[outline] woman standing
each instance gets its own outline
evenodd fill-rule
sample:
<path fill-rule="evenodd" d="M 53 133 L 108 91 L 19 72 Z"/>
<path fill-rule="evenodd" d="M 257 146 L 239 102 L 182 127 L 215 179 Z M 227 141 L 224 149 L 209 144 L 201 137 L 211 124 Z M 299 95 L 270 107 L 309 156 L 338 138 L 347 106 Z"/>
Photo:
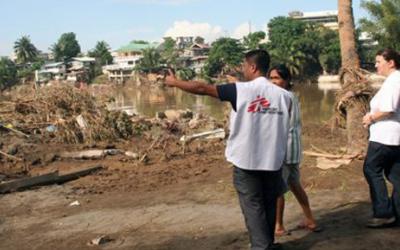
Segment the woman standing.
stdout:
<path fill-rule="evenodd" d="M 378 74 L 382 75 L 387 77 L 380 89 L 372 99 L 370 103 L 370 112 L 363 117 L 363 123 L 364 127 L 369 127 L 370 135 L 367 155 L 364 164 L 364 174 L 369 185 L 370 193 L 373 209 L 373 218 L 369 220 L 366 227 L 377 228 L 393 225 L 395 222 L 400 223 L 400 136 L 400 70 L 400 56 L 396 51 L 389 49 L 385 49 L 377 53 L 375 66 Z M 389 197 L 384 175 L 393 186 L 393 192 L 391 197 Z"/>
<path fill-rule="evenodd" d="M 304 220 L 297 227 L 316 232 L 318 232 L 322 230 L 316 223 L 311 211 L 307 195 L 301 184 L 299 167 L 302 153 L 301 140 L 301 123 L 299 102 L 296 96 L 292 92 L 292 108 L 290 114 L 290 125 L 286 156 L 282 170 L 282 174 L 285 185 L 284 193 L 288 191 L 289 188 L 295 196 L 298 202 L 302 208 L 305 216 Z M 270 69 L 268 76 L 271 82 L 289 91 L 292 89 L 291 79 L 291 75 L 287 67 L 283 65 L 278 65 Z M 282 194 L 277 201 L 277 209 L 276 218 L 275 235 L 280 236 L 285 235 L 290 233 L 284 227 L 283 223 L 284 203 L 285 205 L 284 195 Z"/>

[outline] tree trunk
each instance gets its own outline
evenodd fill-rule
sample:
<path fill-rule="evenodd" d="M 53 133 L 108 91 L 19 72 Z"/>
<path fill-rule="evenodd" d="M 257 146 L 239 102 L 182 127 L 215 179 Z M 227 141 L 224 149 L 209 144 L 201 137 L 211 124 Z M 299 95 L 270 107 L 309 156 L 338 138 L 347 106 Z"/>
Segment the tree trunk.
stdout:
<path fill-rule="evenodd" d="M 347 68 L 360 69 L 360 60 L 356 49 L 355 28 L 353 14 L 352 4 L 352 0 L 338 0 L 338 11 L 339 33 L 341 50 L 341 54 L 342 68 Z"/>
<path fill-rule="evenodd" d="M 346 103 L 344 104 L 346 119 L 347 141 L 348 152 L 353 153 L 365 151 L 367 143 L 367 135 L 368 131 L 362 126 L 362 118 L 366 111 L 367 100 L 368 100 L 363 92 L 363 87 L 359 85 L 366 85 L 366 83 L 360 83 L 360 60 L 356 48 L 355 29 L 352 5 L 352 0 L 338 0 L 338 11 L 339 33 L 341 51 L 342 73 L 341 78 L 342 88 L 341 92 L 338 96 L 338 103 Z"/>

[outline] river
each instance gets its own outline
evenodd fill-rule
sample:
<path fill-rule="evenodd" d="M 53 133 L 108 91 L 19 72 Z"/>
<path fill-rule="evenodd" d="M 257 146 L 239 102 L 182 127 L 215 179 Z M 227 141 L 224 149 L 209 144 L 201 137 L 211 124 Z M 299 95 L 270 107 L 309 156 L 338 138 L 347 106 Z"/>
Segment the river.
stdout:
<path fill-rule="evenodd" d="M 156 112 L 168 109 L 189 109 L 195 112 L 202 112 L 211 116 L 217 119 L 223 119 L 223 109 L 220 101 L 210 97 L 192 95 L 175 88 L 153 88 L 130 86 L 125 86 L 117 89 L 114 95 L 115 99 L 115 104 L 114 108 L 121 109 L 126 109 L 131 112 L 149 116 L 154 116 Z M 321 122 L 329 120 L 333 113 L 333 108 L 335 96 L 335 89 L 339 86 L 335 85 L 328 85 L 320 86 L 317 83 L 313 84 L 299 84 L 295 85 L 294 91 L 299 97 L 301 104 L 302 118 L 303 122 Z"/>

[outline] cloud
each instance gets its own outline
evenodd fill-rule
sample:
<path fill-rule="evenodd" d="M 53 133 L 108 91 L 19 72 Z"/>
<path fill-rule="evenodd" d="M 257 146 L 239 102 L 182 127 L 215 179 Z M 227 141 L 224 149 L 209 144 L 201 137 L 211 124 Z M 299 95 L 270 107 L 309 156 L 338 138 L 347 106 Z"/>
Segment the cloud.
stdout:
<path fill-rule="evenodd" d="M 256 27 L 255 26 L 250 24 L 247 22 L 241 24 L 235 28 L 232 34 L 232 37 L 238 39 L 242 39 L 243 37 L 248 35 L 250 31 L 252 32 L 256 31 Z M 251 29 L 250 27 L 251 25 Z"/>
<path fill-rule="evenodd" d="M 189 21 L 175 21 L 172 27 L 165 32 L 164 37 L 171 37 L 175 38 L 179 36 L 200 36 L 204 38 L 207 42 L 211 42 L 224 35 L 224 32 L 220 26 L 213 26 L 208 23 L 193 23 Z"/>

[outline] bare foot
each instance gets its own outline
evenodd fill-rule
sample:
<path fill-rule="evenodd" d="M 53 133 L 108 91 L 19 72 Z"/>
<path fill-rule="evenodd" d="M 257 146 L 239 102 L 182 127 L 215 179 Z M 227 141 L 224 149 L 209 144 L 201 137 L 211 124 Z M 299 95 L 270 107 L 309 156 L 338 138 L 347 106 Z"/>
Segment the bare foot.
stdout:
<path fill-rule="evenodd" d="M 283 227 L 276 227 L 275 232 L 275 236 L 277 236 L 277 237 L 290 235 L 290 232 L 288 231 Z"/>
<path fill-rule="evenodd" d="M 322 227 L 318 226 L 314 221 L 309 221 L 311 220 L 308 221 L 306 220 L 304 221 L 299 224 L 298 224 L 297 228 L 299 229 L 303 229 L 308 230 L 312 232 L 321 232 L 323 230 Z"/>

